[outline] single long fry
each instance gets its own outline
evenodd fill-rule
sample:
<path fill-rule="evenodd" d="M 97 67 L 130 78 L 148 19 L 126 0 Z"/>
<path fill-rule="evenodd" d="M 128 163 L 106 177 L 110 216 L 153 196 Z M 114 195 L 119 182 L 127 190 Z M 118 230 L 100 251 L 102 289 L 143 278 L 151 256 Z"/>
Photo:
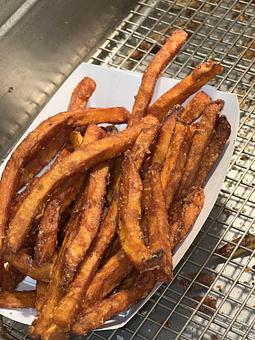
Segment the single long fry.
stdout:
<path fill-rule="evenodd" d="M 9 262 L 15 267 L 22 273 L 36 280 L 45 281 L 47 282 L 50 279 L 53 265 L 52 263 L 46 263 L 40 266 L 36 265 L 33 260 L 31 256 L 26 253 L 26 252 L 22 250 L 15 254 L 5 254 L 5 259 Z"/>
<path fill-rule="evenodd" d="M 204 202 L 204 193 L 202 188 L 193 187 L 189 192 L 187 196 L 184 200 L 180 200 L 173 209 L 174 211 L 172 216 L 170 216 L 170 237 L 172 246 L 172 250 L 183 240 L 190 230 L 194 224 L 203 206 Z"/>
<path fill-rule="evenodd" d="M 0 308 L 33 308 L 35 305 L 35 291 L 21 291 L 9 292 L 4 291 L 0 292 Z"/>
<path fill-rule="evenodd" d="M 48 283 L 46 282 L 41 281 L 37 281 L 36 284 L 36 294 L 35 303 L 35 307 L 37 311 L 41 310 L 42 306 L 44 303 L 46 296 L 46 295 L 48 292 Z"/>
<path fill-rule="evenodd" d="M 87 106 L 87 103 L 89 99 L 95 90 L 96 86 L 96 84 L 94 80 L 88 77 L 84 77 L 77 85 L 73 91 L 70 100 L 68 108 L 68 111 L 72 111 L 76 110 L 81 109 Z"/>
<path fill-rule="evenodd" d="M 106 109 L 85 109 L 77 111 L 63 112 L 51 117 L 42 123 L 26 137 L 14 151 L 3 172 L 0 184 L 1 201 L 0 210 L 0 254 L 2 253 L 3 247 L 3 241 L 5 234 L 5 230 L 7 226 L 9 218 L 10 208 L 17 189 L 19 185 L 19 181 L 22 172 L 21 169 L 24 168 L 27 162 L 32 159 L 39 149 L 48 144 L 53 137 L 58 133 L 62 133 L 68 139 L 70 129 L 75 126 L 85 126 L 92 123 L 104 123 L 102 122 L 122 123 L 126 121 L 129 113 L 123 108 L 108 108 Z"/>
<path fill-rule="evenodd" d="M 197 130 L 195 131 L 189 153 L 188 157 L 178 191 L 177 196 L 180 198 L 185 196 L 185 194 L 189 189 L 196 175 L 200 165 L 201 160 L 206 149 L 212 137 L 216 121 L 217 121 L 220 110 L 223 108 L 224 102 L 221 100 L 216 100 L 207 107 L 202 117 Z"/>
<path fill-rule="evenodd" d="M 38 264 L 41 264 L 49 261 L 53 256 L 55 252 L 57 240 L 57 235 L 61 214 L 60 216 L 61 210 L 61 205 L 60 201 L 56 200 L 51 200 L 48 204 L 45 209 L 44 214 L 40 222 L 39 228 L 35 250 L 35 259 Z"/>
<path fill-rule="evenodd" d="M 161 253 L 161 252 L 153 254 L 146 246 L 143 240 L 142 230 L 140 225 L 141 215 L 142 182 L 142 181 L 132 158 L 130 152 L 126 152 L 123 168 L 122 186 L 120 190 L 119 219 L 119 226 L 118 233 L 122 247 L 128 258 L 139 271 L 151 270 L 159 266 Z"/>
<path fill-rule="evenodd" d="M 192 185 L 200 187 L 204 187 L 206 182 L 207 176 L 222 153 L 231 133 L 231 127 L 226 117 L 224 116 L 220 116 L 216 124 L 215 131 L 211 140 L 202 158 L 199 168 L 198 172 Z"/>
<path fill-rule="evenodd" d="M 83 203 L 84 210 L 80 218 L 79 224 L 70 246 L 67 250 L 65 256 L 65 278 L 67 282 L 71 281 L 78 267 L 94 239 L 97 233 L 100 223 L 102 212 L 105 193 L 110 166 L 109 162 L 98 165 L 92 169 L 86 191 L 84 205 Z"/>
<path fill-rule="evenodd" d="M 103 324 L 107 320 L 116 314 L 125 310 L 130 306 L 146 296 L 151 290 L 155 284 L 156 277 L 154 272 L 149 272 L 141 275 L 136 279 L 133 285 L 129 288 L 121 291 L 97 303 L 93 307 L 87 308 L 84 312 L 73 325 L 72 330 L 75 334 L 80 335 L 84 334 L 93 329 L 97 328 Z"/>
<path fill-rule="evenodd" d="M 173 59 L 183 45 L 187 39 L 188 35 L 185 31 L 180 29 L 173 32 L 168 38 L 163 46 L 155 56 L 149 64 L 143 75 L 140 87 L 137 94 L 131 115 L 130 114 L 129 125 L 133 125 L 139 122 L 141 118 L 145 115 L 148 107 L 150 103 L 157 80 L 169 61 Z"/>
<path fill-rule="evenodd" d="M 163 119 L 163 118 L 172 107 L 177 104 L 182 104 L 187 98 L 198 90 L 210 80 L 214 78 L 217 74 L 221 73 L 223 69 L 221 65 L 215 61 L 210 60 L 196 67 L 192 72 L 192 73 L 178 83 L 159 98 L 150 106 L 148 110 L 148 114 L 156 116 L 159 120 Z"/>
<path fill-rule="evenodd" d="M 82 305 L 81 310 L 85 310 L 87 306 L 92 306 L 98 301 L 100 301 L 113 291 L 122 281 L 126 277 L 132 272 L 133 266 L 126 256 L 123 250 L 119 250 L 116 254 L 109 259 L 101 269 L 97 272 L 88 288 Z"/>
<path fill-rule="evenodd" d="M 180 182 L 183 168 L 184 168 L 187 157 L 188 152 L 190 143 L 190 137 L 189 128 L 187 125 L 180 122 L 177 122 L 175 126 L 174 132 L 171 140 L 169 146 L 167 154 L 162 168 L 161 175 L 161 179 L 163 191 L 165 196 L 167 210 L 169 208 L 173 200 L 173 198 Z"/>
<path fill-rule="evenodd" d="M 164 193 L 162 188 L 160 170 L 155 167 L 149 170 L 149 178 L 151 186 L 151 197 L 150 204 L 148 208 L 148 227 L 149 243 L 149 247 L 153 253 L 158 253 L 162 252 L 160 271 L 163 275 L 164 280 L 171 281 L 173 268 L 172 265 L 172 256 L 170 239 L 169 232 L 168 215 L 165 200 Z"/>
<path fill-rule="evenodd" d="M 203 90 L 195 95 L 187 105 L 183 111 L 180 116 L 181 119 L 184 123 L 189 124 L 193 123 L 195 120 L 199 118 L 207 106 L 211 103 L 212 100 Z"/>
<path fill-rule="evenodd" d="M 149 116 L 144 119 L 142 123 L 131 128 L 125 130 L 116 134 L 110 135 L 100 140 L 78 149 L 68 156 L 59 164 L 39 178 L 33 187 L 33 189 L 25 199 L 10 223 L 7 236 L 7 245 L 11 251 L 16 252 L 21 246 L 30 229 L 30 226 L 37 212 L 39 207 L 59 184 L 69 177 L 81 171 L 84 171 L 99 163 L 113 158 L 118 156 L 128 149 L 134 142 L 141 130 L 150 124 L 150 118 Z"/>

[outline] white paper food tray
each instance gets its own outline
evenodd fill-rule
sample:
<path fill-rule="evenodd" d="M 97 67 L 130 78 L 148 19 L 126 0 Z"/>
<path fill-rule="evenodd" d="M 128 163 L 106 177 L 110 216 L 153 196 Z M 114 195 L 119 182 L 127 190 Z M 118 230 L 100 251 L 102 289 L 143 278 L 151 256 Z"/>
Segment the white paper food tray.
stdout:
<path fill-rule="evenodd" d="M 97 85 L 96 90 L 89 102 L 89 106 L 96 107 L 100 107 L 123 106 L 129 110 L 131 110 L 138 88 L 140 84 L 141 74 L 132 72 L 82 63 L 76 69 L 63 84 L 40 113 L 27 130 L 17 144 L 41 122 L 52 115 L 66 110 L 72 91 L 77 84 L 84 76 L 88 76 L 94 79 Z M 214 99 L 223 99 L 225 103 L 223 111 L 231 125 L 231 134 L 229 142 L 222 156 L 211 175 L 205 187 L 205 202 L 202 210 L 194 226 L 184 241 L 179 247 L 174 255 L 173 259 L 175 267 L 181 259 L 193 241 L 206 220 L 215 203 L 225 177 L 233 151 L 239 123 L 239 108 L 237 96 L 234 94 L 218 91 L 213 86 L 204 86 L 203 90 Z M 125 312 L 119 314 L 111 320 L 107 321 L 101 329 L 113 329 L 122 327 L 129 321 L 144 304 L 156 290 L 158 285 L 148 297 Z M 36 315 L 33 309 L 0 309 L 0 314 L 18 322 L 30 325 Z M 162 77 L 158 82 L 152 101 L 152 102 L 171 87 L 179 81 L 173 79 Z M 26 278 L 20 286 L 20 289 L 34 289 L 35 283 L 32 279 Z M 1 174 L 10 155 L 0 167 Z"/>

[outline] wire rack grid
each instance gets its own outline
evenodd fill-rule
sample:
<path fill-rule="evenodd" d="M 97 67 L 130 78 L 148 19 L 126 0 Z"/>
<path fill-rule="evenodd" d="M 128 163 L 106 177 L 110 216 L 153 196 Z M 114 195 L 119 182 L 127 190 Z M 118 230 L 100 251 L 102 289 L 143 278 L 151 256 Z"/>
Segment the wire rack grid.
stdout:
<path fill-rule="evenodd" d="M 212 82 L 218 89 L 235 93 L 238 97 L 241 111 L 241 120 L 235 150 L 226 179 L 215 206 L 197 238 L 177 268 L 171 285 L 163 284 L 150 300 L 126 326 L 119 330 L 92 332 L 81 339 L 106 340 L 156 339 L 160 340 L 177 339 L 207 339 L 211 340 L 224 339 L 234 340 L 239 339 L 255 339 L 255 287 L 255 250 L 245 247 L 242 242 L 248 234 L 255 237 L 255 109 L 255 91 L 254 87 L 255 71 L 254 63 L 255 55 L 255 1 L 241 0 L 237 1 L 227 0 L 175 0 L 148 0 L 139 2 L 137 6 L 88 61 L 91 63 L 129 70 L 143 71 L 171 31 L 176 28 L 184 28 L 190 36 L 184 50 L 165 68 L 165 76 L 183 78 L 199 63 L 209 58 L 213 58 L 221 62 L 225 71 Z M 28 339 L 27 328 L 15 322 L 5 319 L 2 327 L 6 329 L 6 334 L 16 339 Z M 216 249 L 226 244 L 232 245 L 231 252 L 226 256 L 220 255 Z M 245 256 L 235 257 L 236 249 L 242 249 Z M 238 241 L 232 241 L 238 237 Z"/>

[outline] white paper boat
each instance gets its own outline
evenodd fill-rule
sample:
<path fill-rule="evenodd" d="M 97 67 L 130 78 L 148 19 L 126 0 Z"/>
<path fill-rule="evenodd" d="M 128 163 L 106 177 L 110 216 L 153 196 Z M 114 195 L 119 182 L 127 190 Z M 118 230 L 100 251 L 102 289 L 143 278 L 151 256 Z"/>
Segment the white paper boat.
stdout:
<path fill-rule="evenodd" d="M 133 72 L 125 71 L 88 64 L 82 62 L 63 84 L 45 107 L 33 122 L 18 143 L 41 122 L 52 115 L 66 110 L 73 89 L 76 85 L 85 75 L 91 77 L 96 81 L 97 87 L 89 103 L 90 106 L 97 107 L 123 106 L 131 110 L 136 93 L 140 84 L 141 74 Z M 211 175 L 205 187 L 205 201 L 204 206 L 194 226 L 184 241 L 179 247 L 174 255 L 174 266 L 176 266 L 192 243 L 201 228 L 206 220 L 215 203 L 225 177 L 233 151 L 239 123 L 239 108 L 237 95 L 218 91 L 213 86 L 204 86 L 203 90 L 215 100 L 219 98 L 225 100 L 225 105 L 223 111 L 231 125 L 231 134 L 229 142 L 225 149 L 224 153 L 218 163 Z M 158 285 L 148 297 L 125 312 L 118 315 L 111 320 L 107 321 L 101 329 L 113 329 L 122 327 L 127 323 L 144 304 L 158 287 Z M 30 325 L 36 315 L 33 309 L 0 309 L 0 314 L 18 322 Z M 162 77 L 158 82 L 154 95 L 153 101 L 172 86 L 179 82 L 173 79 Z M 27 277 L 20 285 L 19 289 L 33 289 L 35 285 L 34 281 Z M 0 166 L 0 173 L 2 173 L 7 160 Z"/>

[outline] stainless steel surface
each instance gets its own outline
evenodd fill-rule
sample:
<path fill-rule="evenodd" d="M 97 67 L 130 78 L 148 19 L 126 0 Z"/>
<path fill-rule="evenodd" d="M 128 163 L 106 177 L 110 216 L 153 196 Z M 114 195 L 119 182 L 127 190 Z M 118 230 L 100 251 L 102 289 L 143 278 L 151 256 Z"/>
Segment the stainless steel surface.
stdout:
<path fill-rule="evenodd" d="M 211 56 L 221 61 L 224 67 L 224 73 L 213 82 L 219 89 L 237 93 L 241 110 L 241 121 L 234 155 L 226 179 L 215 206 L 202 230 L 178 267 L 171 285 L 164 284 L 139 313 L 122 329 L 104 332 L 92 332 L 83 339 L 113 339 L 117 340 L 138 339 L 155 339 L 159 340 L 180 339 L 206 339 L 210 340 L 223 339 L 255 339 L 255 298 L 254 294 L 255 280 L 255 252 L 247 250 L 249 255 L 235 259 L 232 252 L 229 258 L 218 255 L 215 250 L 220 246 L 230 242 L 236 237 L 241 236 L 238 247 L 243 237 L 248 233 L 255 235 L 255 112 L 254 66 L 255 52 L 254 32 L 255 24 L 255 1 L 243 1 L 221 0 L 213 1 L 193 0 L 187 1 L 148 0 L 140 1 L 138 5 L 95 53 L 89 62 L 124 69 L 142 71 L 152 57 L 157 47 L 170 28 L 183 27 L 189 32 L 190 38 L 183 52 L 166 68 L 165 74 L 172 77 L 183 78 L 194 66 Z M 9 333 L 15 334 L 13 338 L 22 339 L 27 335 L 25 327 L 9 320 Z M 198 276 L 202 272 L 211 273 L 213 277 L 212 281 L 206 285 L 201 283 Z M 214 297 L 216 304 L 216 309 L 202 305 L 207 296 Z M 204 299 L 198 303 L 193 297 L 202 296 Z M 188 277 L 191 271 L 196 273 L 192 280 Z M 186 279 L 185 285 L 180 284 L 181 279 Z"/>
<path fill-rule="evenodd" d="M 81 61 L 88 58 L 123 18 L 137 1 L 133 0 L 74 0 L 45 0 L 41 1 L 37 0 L 0 0 L 0 72 L 1 76 L 0 93 L 0 158 L 4 157 L 14 143 L 49 99 L 58 87 Z"/>

